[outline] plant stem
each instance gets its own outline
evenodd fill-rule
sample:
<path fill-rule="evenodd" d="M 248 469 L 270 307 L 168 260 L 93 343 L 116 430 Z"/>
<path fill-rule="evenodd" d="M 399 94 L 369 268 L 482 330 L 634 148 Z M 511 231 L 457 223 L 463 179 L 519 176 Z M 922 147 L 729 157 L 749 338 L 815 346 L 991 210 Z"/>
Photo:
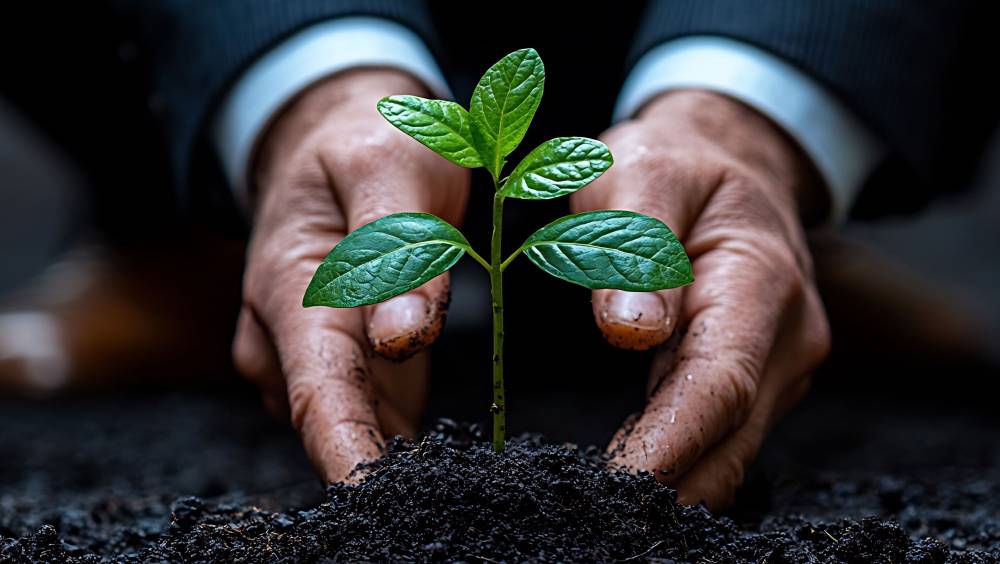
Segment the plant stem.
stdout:
<path fill-rule="evenodd" d="M 504 271 L 507 267 L 524 249 L 522 246 L 513 253 L 505 260 L 501 264 L 501 271 Z"/>
<path fill-rule="evenodd" d="M 486 261 L 477 253 L 470 247 L 466 247 L 465 250 L 469 255 L 481 265 L 489 272 L 491 268 L 490 264 Z"/>
<path fill-rule="evenodd" d="M 505 393 L 503 375 L 503 342 L 504 336 L 501 241 L 503 206 L 504 197 L 497 191 L 494 196 L 492 217 L 491 264 L 490 274 L 492 305 L 493 333 L 493 402 L 491 409 L 493 416 L 493 450 L 498 453 L 504 451 L 506 428 L 505 405 Z"/>

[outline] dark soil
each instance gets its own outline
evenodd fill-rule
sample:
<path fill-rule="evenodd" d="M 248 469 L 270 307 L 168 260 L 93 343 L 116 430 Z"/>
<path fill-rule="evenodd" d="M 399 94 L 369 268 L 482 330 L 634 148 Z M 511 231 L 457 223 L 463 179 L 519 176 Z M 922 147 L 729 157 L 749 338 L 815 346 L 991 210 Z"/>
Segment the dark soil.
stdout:
<path fill-rule="evenodd" d="M 546 442 L 536 435 L 514 439 L 503 456 L 494 456 L 475 428 L 440 421 L 420 444 L 394 441 L 386 458 L 372 465 L 360 486 L 332 485 L 324 494 L 312 479 L 291 433 L 262 419 L 258 411 L 233 400 L 180 396 L 137 402 L 138 398 L 76 400 L 67 404 L 0 404 L 0 561 L 242 561 L 246 562 L 383 561 L 923 562 L 1000 562 L 1000 482 L 997 478 L 996 429 L 990 421 L 962 413 L 930 423 L 916 409 L 911 416 L 904 411 L 861 434 L 827 416 L 839 407 L 829 402 L 807 406 L 798 424 L 783 426 L 755 470 L 741 500 L 728 517 L 716 518 L 702 508 L 678 506 L 673 492 L 651 478 L 605 471 L 598 450 Z M 196 449 L 176 449 L 181 439 L 201 445 Z M 865 408 L 855 404 L 852 414 L 864 418 Z"/>

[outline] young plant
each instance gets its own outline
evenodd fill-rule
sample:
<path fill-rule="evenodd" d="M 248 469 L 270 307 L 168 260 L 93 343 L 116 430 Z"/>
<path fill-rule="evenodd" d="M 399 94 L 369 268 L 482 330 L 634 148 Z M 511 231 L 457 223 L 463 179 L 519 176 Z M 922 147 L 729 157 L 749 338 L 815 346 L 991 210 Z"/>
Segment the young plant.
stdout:
<path fill-rule="evenodd" d="M 469 168 L 484 168 L 491 174 L 495 189 L 492 210 L 492 240 L 488 261 L 474 251 L 460 231 L 440 218 L 426 213 L 400 213 L 383 217 L 355 230 L 336 245 L 319 267 L 305 293 L 303 305 L 348 308 L 378 303 L 417 287 L 450 269 L 466 252 L 488 271 L 490 277 L 493 325 L 493 449 L 499 453 L 504 447 L 506 427 L 503 364 L 504 320 L 502 273 L 520 253 L 550 275 L 588 288 L 651 291 L 678 287 L 693 282 L 690 261 L 678 239 L 662 221 L 633 212 L 612 210 L 581 213 L 560 218 L 535 232 L 505 260 L 501 255 L 503 203 L 508 198 L 539 200 L 556 198 L 578 191 L 605 172 L 614 163 L 609 149 L 599 141 L 581 137 L 556 137 L 535 148 L 504 178 L 502 174 L 508 155 L 520 144 L 541 100 L 545 78 L 543 63 L 534 49 L 522 49 L 507 55 L 485 73 L 474 90 L 469 111 L 455 102 L 404 95 L 387 97 L 377 102 L 378 111 L 393 125 L 454 164 Z"/>

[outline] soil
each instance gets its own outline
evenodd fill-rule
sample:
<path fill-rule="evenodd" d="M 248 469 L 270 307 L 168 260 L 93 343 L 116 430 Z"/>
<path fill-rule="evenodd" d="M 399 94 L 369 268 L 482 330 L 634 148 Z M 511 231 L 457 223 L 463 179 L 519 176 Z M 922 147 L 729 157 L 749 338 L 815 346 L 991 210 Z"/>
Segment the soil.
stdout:
<path fill-rule="evenodd" d="M 727 516 L 715 517 L 702 508 L 678 506 L 674 492 L 648 477 L 606 471 L 598 448 L 583 449 L 528 434 L 513 440 L 502 457 L 492 454 L 478 427 L 439 420 L 419 444 L 394 440 L 386 457 L 366 469 L 367 477 L 358 485 L 333 485 L 324 492 L 314 480 L 292 432 L 264 418 L 250 397 L 183 394 L 0 403 L 0 561 L 27 562 L 243 561 L 248 562 L 380 561 L 877 562 L 1000 562 L 1000 456 L 993 447 L 1000 435 L 993 417 L 957 410 L 928 417 L 922 406 L 897 406 L 888 417 L 880 403 L 851 401 L 851 425 L 844 424 L 842 398 L 814 398 L 782 425 L 754 468 L 738 504 Z"/>

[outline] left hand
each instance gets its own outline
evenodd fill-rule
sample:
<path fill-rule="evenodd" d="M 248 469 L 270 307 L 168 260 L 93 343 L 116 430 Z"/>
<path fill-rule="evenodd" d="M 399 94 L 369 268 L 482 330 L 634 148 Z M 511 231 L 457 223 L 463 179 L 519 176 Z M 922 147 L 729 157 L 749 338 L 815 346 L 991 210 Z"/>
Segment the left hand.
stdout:
<path fill-rule="evenodd" d="M 678 326 L 684 329 L 656 355 L 650 377 L 648 405 L 639 419 L 621 430 L 610 448 L 617 462 L 629 468 L 647 470 L 678 488 L 682 503 L 704 502 L 714 510 L 728 505 L 774 420 L 806 392 L 809 372 L 827 355 L 830 329 L 813 279 L 812 262 L 800 219 L 805 208 L 812 208 L 819 183 L 807 159 L 779 128 L 752 109 L 722 95 L 698 91 L 676 91 L 654 98 L 635 119 L 616 125 L 602 136 L 618 163 L 590 187 L 572 196 L 574 212 L 598 209 L 628 209 L 661 219 L 679 236 L 691 258 L 696 282 L 685 288 L 645 294 L 600 289 L 592 294 L 595 320 L 612 345 L 640 350 L 664 343 Z"/>
<path fill-rule="evenodd" d="M 298 96 L 279 114 L 263 138 L 256 162 L 257 207 L 244 277 L 243 306 L 232 348 L 237 370 L 259 387 L 266 405 L 294 424 L 314 465 L 328 482 L 346 479 L 358 463 L 380 456 L 384 435 L 415 433 L 427 386 L 427 360 L 419 357 L 395 366 L 372 355 L 402 361 L 430 344 L 442 330 L 449 294 L 447 273 L 418 288 L 372 307 L 343 309 L 302 307 L 302 296 L 323 257 L 352 230 L 393 212 L 414 211 L 433 213 L 453 223 L 461 222 L 468 193 L 469 172 L 437 156 L 393 128 L 377 111 L 376 102 L 384 96 L 403 93 L 427 96 L 426 88 L 411 75 L 398 70 L 366 67 L 348 70 L 322 80 Z"/>

